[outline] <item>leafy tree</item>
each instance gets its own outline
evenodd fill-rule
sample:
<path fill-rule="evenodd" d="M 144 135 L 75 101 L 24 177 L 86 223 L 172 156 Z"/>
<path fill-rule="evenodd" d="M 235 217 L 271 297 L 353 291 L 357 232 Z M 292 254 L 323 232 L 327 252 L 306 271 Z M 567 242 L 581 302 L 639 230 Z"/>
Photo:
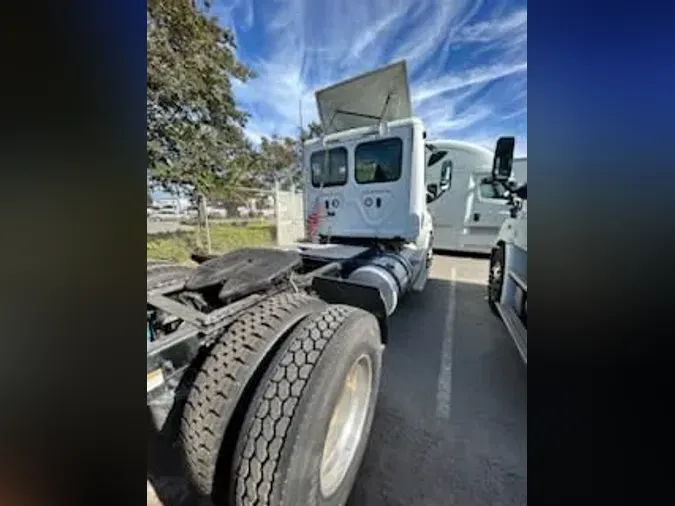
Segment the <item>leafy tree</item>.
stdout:
<path fill-rule="evenodd" d="M 244 81 L 253 76 L 251 71 L 237 60 L 234 53 L 235 45 L 233 34 L 230 30 L 219 26 L 214 18 L 208 16 L 191 0 L 147 0 L 147 133 L 148 171 L 153 183 L 175 193 L 180 189 L 199 201 L 202 196 L 216 194 L 225 186 L 236 180 L 247 167 L 243 160 L 250 156 L 251 146 L 242 133 L 248 115 L 237 108 L 232 91 L 231 77 Z"/>
<path fill-rule="evenodd" d="M 275 180 L 284 185 L 296 184 L 296 175 L 298 163 L 296 156 L 296 149 L 297 141 L 291 138 L 274 136 L 269 139 L 264 137 L 261 142 L 260 149 L 261 162 L 264 166 L 263 170 L 260 175 L 261 183 L 269 185 L 273 184 Z"/>
<path fill-rule="evenodd" d="M 314 122 L 310 122 L 307 127 L 302 129 L 300 135 L 300 142 L 296 142 L 295 149 L 295 157 L 297 161 L 297 168 L 295 176 L 296 180 L 296 186 L 301 187 L 303 186 L 304 180 L 302 156 L 303 156 L 302 144 L 307 141 L 314 138 L 320 138 L 323 134 L 323 130 L 321 124 Z"/>
<path fill-rule="evenodd" d="M 252 175 L 255 185 L 261 184 L 268 187 L 278 180 L 282 188 L 292 187 L 301 188 L 304 180 L 302 161 L 302 143 L 312 138 L 319 137 L 322 132 L 321 125 L 312 121 L 307 128 L 303 128 L 299 136 L 300 140 L 287 137 L 273 136 L 269 138 L 263 137 L 259 150 L 259 158 L 257 163 L 258 171 Z"/>
<path fill-rule="evenodd" d="M 263 141 L 258 149 L 254 149 L 243 133 L 248 115 L 237 107 L 232 91 L 231 78 L 245 81 L 253 76 L 253 72 L 236 59 L 233 33 L 208 16 L 210 2 L 191 0 L 147 0 L 147 152 L 150 183 L 153 188 L 160 187 L 175 194 L 191 196 L 198 205 L 200 226 L 204 219 L 204 196 L 216 201 L 241 200 L 236 188 L 242 186 L 270 188 L 276 179 L 285 185 L 302 186 L 301 142 L 321 135 L 321 126 L 313 122 L 300 132 L 299 139 L 272 137 Z"/>
<path fill-rule="evenodd" d="M 322 125 L 313 121 L 309 123 L 307 129 L 302 129 L 301 140 L 303 142 L 310 139 L 319 137 L 323 134 Z"/>

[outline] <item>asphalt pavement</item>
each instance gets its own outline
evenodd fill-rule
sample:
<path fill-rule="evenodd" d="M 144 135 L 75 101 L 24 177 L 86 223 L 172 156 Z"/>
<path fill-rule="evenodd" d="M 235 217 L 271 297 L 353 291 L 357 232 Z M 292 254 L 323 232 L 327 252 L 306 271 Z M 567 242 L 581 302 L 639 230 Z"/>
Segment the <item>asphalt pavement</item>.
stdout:
<path fill-rule="evenodd" d="M 385 352 L 383 376 L 373 428 L 363 464 L 349 502 L 349 506 L 446 505 L 477 506 L 526 505 L 527 499 L 527 385 L 526 367 L 500 321 L 492 313 L 485 299 L 488 271 L 487 260 L 436 255 L 427 288 L 422 294 L 408 294 L 391 320 L 389 342 Z"/>

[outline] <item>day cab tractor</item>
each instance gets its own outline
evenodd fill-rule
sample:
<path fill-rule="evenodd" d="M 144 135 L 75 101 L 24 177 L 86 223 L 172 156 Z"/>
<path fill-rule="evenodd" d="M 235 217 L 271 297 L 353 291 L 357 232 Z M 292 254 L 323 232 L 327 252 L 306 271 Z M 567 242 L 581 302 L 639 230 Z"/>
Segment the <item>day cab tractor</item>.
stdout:
<path fill-rule="evenodd" d="M 502 225 L 490 255 L 488 286 L 488 303 L 493 310 L 503 321 L 521 356 L 523 362 L 527 365 L 527 197 L 527 184 L 522 185 L 512 184 L 508 196 L 510 215 Z M 506 182 L 511 175 L 511 166 L 493 167 L 493 179 Z"/>
<path fill-rule="evenodd" d="M 388 319 L 407 292 L 424 290 L 430 266 L 433 228 L 426 206 L 425 153 L 423 122 L 412 116 L 405 61 L 319 91 L 316 95 L 324 136 L 304 143 L 306 214 L 314 240 L 286 249 L 245 248 L 214 257 L 193 255 L 197 267 L 149 262 L 147 269 L 147 403 L 155 431 L 177 442 L 185 474 L 195 491 L 221 505 L 340 505 L 346 503 L 366 447 L 379 388 Z M 433 181 L 433 192 L 443 191 L 448 181 Z"/>

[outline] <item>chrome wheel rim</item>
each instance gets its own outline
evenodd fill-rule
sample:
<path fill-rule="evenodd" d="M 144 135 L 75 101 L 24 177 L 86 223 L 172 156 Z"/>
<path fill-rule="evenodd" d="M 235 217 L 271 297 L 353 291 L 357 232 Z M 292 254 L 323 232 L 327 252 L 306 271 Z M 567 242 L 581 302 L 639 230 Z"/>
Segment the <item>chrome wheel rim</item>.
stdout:
<path fill-rule="evenodd" d="M 373 368 L 371 358 L 365 353 L 359 357 L 350 368 L 344 383 L 342 391 L 334 408 L 328 427 L 323 449 L 320 473 L 320 488 L 324 497 L 329 497 L 336 491 L 342 482 L 353 461 L 363 434 L 368 413 L 372 391 Z"/>

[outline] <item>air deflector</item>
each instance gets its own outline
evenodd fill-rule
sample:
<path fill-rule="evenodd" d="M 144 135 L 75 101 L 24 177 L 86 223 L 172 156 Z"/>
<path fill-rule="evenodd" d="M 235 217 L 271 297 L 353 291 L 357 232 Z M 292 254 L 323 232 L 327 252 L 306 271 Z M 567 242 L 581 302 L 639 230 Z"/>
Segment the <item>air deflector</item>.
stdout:
<path fill-rule="evenodd" d="M 412 111 L 406 63 L 404 60 L 361 75 L 315 92 L 319 115 L 324 133 L 329 134 L 359 127 L 378 125 L 381 121 L 385 122 L 412 117 Z"/>

